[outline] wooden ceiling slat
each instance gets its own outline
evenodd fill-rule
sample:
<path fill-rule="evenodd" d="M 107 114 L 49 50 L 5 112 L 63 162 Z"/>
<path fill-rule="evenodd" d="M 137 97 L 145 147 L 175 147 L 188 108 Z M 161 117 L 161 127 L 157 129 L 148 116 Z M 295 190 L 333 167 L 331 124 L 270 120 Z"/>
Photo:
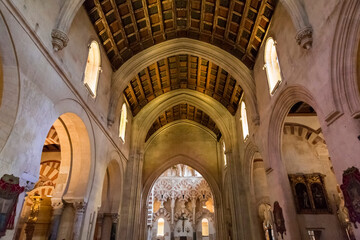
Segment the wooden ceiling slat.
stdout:
<path fill-rule="evenodd" d="M 239 86 L 235 84 L 235 87 L 234 87 L 230 101 L 230 103 L 232 106 L 235 100 L 236 94 L 238 87 Z"/>
<path fill-rule="evenodd" d="M 223 92 L 223 96 L 225 99 L 226 95 L 230 82 L 231 76 L 228 72 L 228 76 L 227 74 L 224 90 Z"/>
<path fill-rule="evenodd" d="M 162 90 L 161 78 L 159 72 L 159 67 L 157 61 L 155 64 L 155 70 L 157 83 L 159 87 L 159 88 L 158 92 L 159 90 L 162 94 L 163 91 Z"/>
<path fill-rule="evenodd" d="M 136 97 L 136 95 L 132 86 L 130 82 L 128 85 L 129 90 L 133 100 L 134 100 L 135 104 L 138 105 L 139 103 Z"/>
<path fill-rule="evenodd" d="M 99 2 L 99 0 L 94 0 L 94 2 L 97 8 L 99 14 L 104 21 L 103 22 L 103 23 L 106 27 L 106 32 L 112 44 L 112 47 L 116 55 L 120 57 L 119 50 L 112 34 L 109 26 L 107 22 L 108 21 L 105 21 L 106 18 L 101 5 Z"/>
<path fill-rule="evenodd" d="M 166 74 L 168 77 L 168 81 L 167 79 L 169 90 L 170 92 L 171 87 L 170 76 L 171 78 L 170 73 L 168 59 L 169 58 L 165 58 L 164 60 L 166 69 Z"/>
<path fill-rule="evenodd" d="M 198 57 L 197 75 L 196 82 L 196 86 L 198 87 L 200 86 L 200 82 L 201 72 L 202 61 L 201 57 Z"/>
<path fill-rule="evenodd" d="M 148 85 L 151 95 L 155 94 L 154 93 L 154 92 L 152 84 L 151 79 L 148 68 L 145 68 L 145 74 L 147 83 L 148 81 Z"/>
<path fill-rule="evenodd" d="M 160 0 L 157 0 L 158 11 L 160 12 L 158 12 L 159 16 L 159 20 L 161 24 L 160 25 L 161 31 L 164 38 L 165 39 L 166 39 L 165 32 L 164 21 L 163 16 L 162 5 Z"/>
<path fill-rule="evenodd" d="M 146 100 L 146 96 L 144 90 L 140 79 L 138 75 L 138 74 L 135 76 L 138 87 L 139 85 L 139 89 L 142 99 L 143 97 L 143 101 Z M 140 101 L 139 101 L 140 103 L 142 102 Z"/>
<path fill-rule="evenodd" d="M 228 39 L 228 36 L 231 23 L 232 14 L 234 7 L 235 4 L 235 0 L 230 0 L 229 12 L 228 13 L 227 22 L 224 36 L 225 36 L 226 39 Z"/>
<path fill-rule="evenodd" d="M 206 82 L 205 87 L 206 90 L 209 90 L 210 81 L 211 79 L 212 63 L 209 61 L 208 65 L 208 69 Z"/>
<path fill-rule="evenodd" d="M 262 18 L 262 14 L 266 5 L 267 1 L 265 0 L 260 2 L 262 3 L 261 4 L 259 9 L 258 12 L 255 23 L 254 24 L 253 30 L 251 34 L 250 40 L 246 50 L 247 54 L 247 56 L 251 56 L 255 59 L 256 55 L 254 58 L 251 53 L 252 52 L 250 52 L 253 45 L 252 44 L 253 41 L 257 33 L 258 28 L 257 27 Z"/>
<path fill-rule="evenodd" d="M 216 0 L 215 7 L 214 17 L 213 22 L 212 28 L 211 41 L 213 41 L 214 35 L 216 28 L 218 16 L 218 13 L 220 4 L 220 0 Z"/>
<path fill-rule="evenodd" d="M 188 86 L 191 80 L 191 55 L 188 55 L 187 68 L 187 80 Z"/>
<path fill-rule="evenodd" d="M 127 4 L 130 11 L 130 16 L 132 21 L 132 25 L 134 28 L 137 40 L 136 43 L 137 43 L 141 40 L 137 25 L 136 17 L 135 17 L 133 8 L 132 3 L 132 1 L 131 0 L 127 0 Z M 111 0 L 113 1 L 115 0 Z"/>
<path fill-rule="evenodd" d="M 218 94 L 218 91 L 220 83 L 220 78 L 222 71 L 222 70 L 218 65 L 218 69 L 216 78 L 215 82 L 216 81 L 215 85 L 214 94 Z"/>
<path fill-rule="evenodd" d="M 242 31 L 244 30 L 244 26 L 245 22 L 247 19 L 247 14 L 250 7 L 251 1 L 247 0 L 245 4 L 245 6 L 243 11 L 241 20 L 239 30 L 237 36 L 236 44 L 237 43 L 238 45 L 242 36 Z"/>
<path fill-rule="evenodd" d="M 263 41 L 274 11 L 275 2 L 266 0 L 153 0 L 85 0 L 84 5 L 111 62 L 114 70 L 119 69 L 122 64 L 137 53 L 158 43 L 175 38 L 186 37 L 197 39 L 218 46 L 232 54 L 243 62 L 248 68 L 252 69 L 254 65 L 256 56 Z"/>
<path fill-rule="evenodd" d="M 153 36 L 152 31 L 150 19 L 149 15 L 148 10 L 147 0 L 142 0 L 143 9 L 144 13 L 147 26 L 148 26 L 147 28 L 148 32 L 149 30 L 150 36 Z M 151 38 L 153 43 L 154 43 L 154 42 L 153 38 Z"/>
<path fill-rule="evenodd" d="M 129 83 L 128 88 L 124 90 L 124 94 L 130 104 L 131 109 L 134 117 L 148 102 L 169 91 L 181 88 L 194 90 L 208 95 L 212 97 L 228 108 L 229 112 L 233 115 L 236 113 L 240 99 L 236 97 L 238 89 L 242 89 L 231 76 L 231 75 L 221 68 L 202 58 L 196 57 L 189 55 L 179 55 L 166 58 L 154 63 L 136 75 L 134 80 Z M 202 66 L 203 62 L 207 64 Z"/>
<path fill-rule="evenodd" d="M 116 0 L 110 0 L 110 4 L 111 3 L 113 10 L 114 8 L 114 13 L 116 18 L 119 23 L 120 27 L 121 26 L 120 30 L 121 32 L 126 45 L 126 46 L 130 46 L 129 45 L 127 38 L 125 37 L 126 35 L 123 24 L 122 23 L 121 16 L 120 16 L 118 8 L 115 2 L 114 1 Z"/>

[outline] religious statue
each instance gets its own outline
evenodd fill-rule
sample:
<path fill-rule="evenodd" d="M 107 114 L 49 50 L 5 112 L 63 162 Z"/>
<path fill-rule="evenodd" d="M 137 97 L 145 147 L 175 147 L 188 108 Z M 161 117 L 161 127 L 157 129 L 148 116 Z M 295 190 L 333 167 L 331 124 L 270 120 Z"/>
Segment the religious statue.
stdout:
<path fill-rule="evenodd" d="M 287 235 L 286 234 L 285 220 L 283 214 L 282 209 L 280 206 L 278 201 L 275 201 L 274 204 L 274 208 L 273 213 L 276 226 L 277 233 L 281 235 L 281 236 L 283 240 L 283 234 Z"/>
<path fill-rule="evenodd" d="M 359 169 L 355 168 L 357 167 L 353 167 L 348 169 L 343 173 L 343 184 L 341 185 L 341 189 L 343 192 L 344 197 L 345 201 L 345 205 L 349 211 L 349 215 L 350 221 L 354 223 L 356 228 L 356 222 L 360 222 L 360 174 Z"/>
<path fill-rule="evenodd" d="M 259 213 L 259 216 L 263 222 L 263 226 L 265 237 L 266 240 L 272 240 L 274 239 L 273 232 L 273 220 L 271 211 L 271 207 L 269 204 L 263 203 L 261 204 L 260 204 L 258 209 Z"/>
<path fill-rule="evenodd" d="M 356 240 L 355 236 L 354 235 L 352 226 L 350 221 L 348 209 L 345 207 L 345 203 L 344 198 L 342 194 L 340 189 L 338 187 L 338 195 L 339 199 L 337 205 L 337 216 L 341 225 L 345 232 L 346 236 L 348 240 Z"/>

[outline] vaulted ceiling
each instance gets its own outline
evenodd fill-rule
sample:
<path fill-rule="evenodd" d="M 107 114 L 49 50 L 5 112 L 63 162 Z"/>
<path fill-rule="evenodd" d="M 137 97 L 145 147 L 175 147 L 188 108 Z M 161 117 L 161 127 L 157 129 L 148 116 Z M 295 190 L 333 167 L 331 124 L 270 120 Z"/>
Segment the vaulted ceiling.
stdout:
<path fill-rule="evenodd" d="M 217 136 L 218 141 L 221 137 L 221 133 L 215 123 L 206 113 L 199 109 L 194 106 L 187 104 L 179 104 L 167 110 L 163 113 L 159 115 L 159 116 L 155 121 L 152 126 L 149 130 L 146 137 L 146 142 L 150 138 L 152 134 L 153 134 L 162 127 L 174 121 L 184 119 L 191 120 L 196 122 L 208 128 Z"/>
<path fill-rule="evenodd" d="M 231 114 L 235 115 L 243 91 L 234 78 L 227 72 L 216 65 L 204 59 L 195 56 L 187 55 L 178 55 L 163 59 L 149 66 L 136 75 L 130 82 L 124 91 L 124 94 L 129 104 L 134 116 L 149 102 L 155 98 L 169 91 L 179 89 L 191 89 L 205 94 L 214 98 L 227 108 Z"/>
<path fill-rule="evenodd" d="M 252 69 L 260 46 L 264 38 L 276 4 L 276 0 L 86 0 L 84 5 L 107 54 L 114 70 L 118 69 L 123 63 L 137 53 L 147 48 L 170 39 L 184 37 L 195 39 L 213 44 L 229 52 L 238 58 L 247 66 Z"/>

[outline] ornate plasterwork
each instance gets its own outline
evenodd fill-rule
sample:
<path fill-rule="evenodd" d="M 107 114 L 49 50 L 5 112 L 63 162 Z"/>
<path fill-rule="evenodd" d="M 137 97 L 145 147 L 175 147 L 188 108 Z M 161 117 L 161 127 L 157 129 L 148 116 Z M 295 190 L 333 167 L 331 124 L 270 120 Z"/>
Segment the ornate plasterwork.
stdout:
<path fill-rule="evenodd" d="M 192 198 L 200 199 L 203 200 L 207 200 L 213 197 L 209 186 L 203 178 L 199 177 L 180 178 L 174 177 L 163 177 L 157 181 L 154 186 L 153 190 L 155 198 L 160 201 L 166 201 L 170 198 L 178 199 L 182 199 L 187 201 Z"/>

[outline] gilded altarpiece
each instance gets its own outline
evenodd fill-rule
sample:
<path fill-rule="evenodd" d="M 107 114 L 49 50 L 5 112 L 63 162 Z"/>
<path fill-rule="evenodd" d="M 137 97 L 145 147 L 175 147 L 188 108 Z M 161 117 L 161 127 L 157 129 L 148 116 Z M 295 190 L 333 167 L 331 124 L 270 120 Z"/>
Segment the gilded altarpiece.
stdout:
<path fill-rule="evenodd" d="M 290 174 L 289 179 L 291 186 L 298 214 L 317 214 L 332 213 L 332 210 L 330 206 L 328 197 L 324 182 L 325 175 L 318 173 L 311 174 Z"/>

